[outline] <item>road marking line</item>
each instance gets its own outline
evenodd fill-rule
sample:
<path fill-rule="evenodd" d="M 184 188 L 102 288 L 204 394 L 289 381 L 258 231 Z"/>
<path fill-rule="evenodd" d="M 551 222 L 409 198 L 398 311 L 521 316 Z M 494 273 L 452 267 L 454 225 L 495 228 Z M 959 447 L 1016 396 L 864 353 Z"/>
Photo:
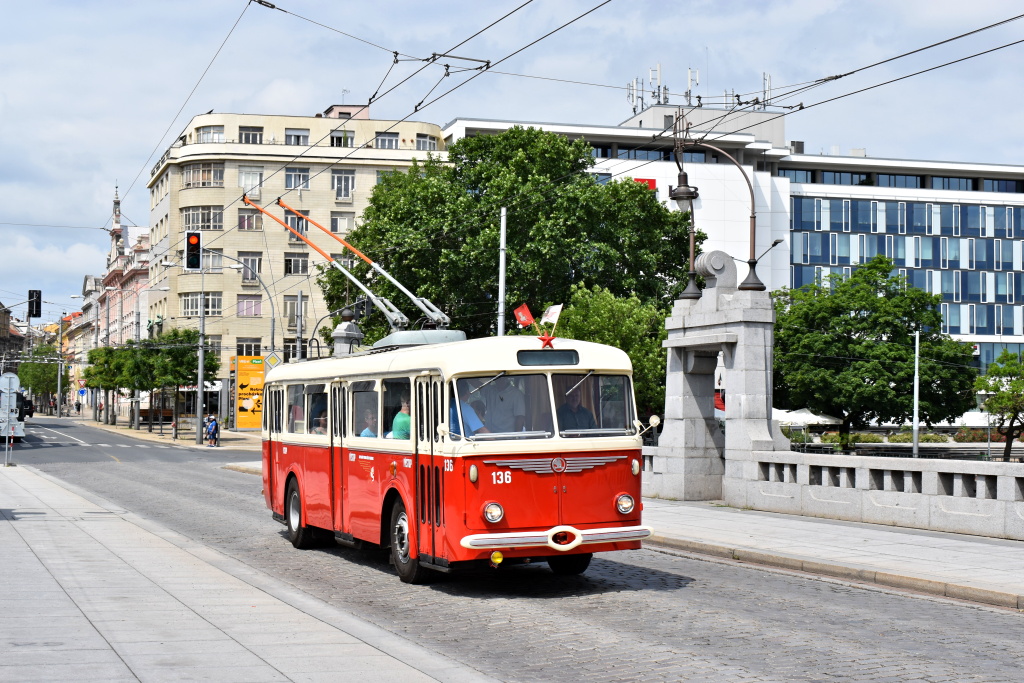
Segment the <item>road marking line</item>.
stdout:
<path fill-rule="evenodd" d="M 46 431 L 50 431 L 59 434 L 60 436 L 64 436 L 80 443 L 85 444 L 85 442 L 72 436 L 58 432 L 54 430 L 42 427 L 35 427 L 39 429 Z"/>
<path fill-rule="evenodd" d="M 111 455 L 107 456 L 113 459 L 117 462 L 120 463 L 121 461 L 115 456 Z"/>

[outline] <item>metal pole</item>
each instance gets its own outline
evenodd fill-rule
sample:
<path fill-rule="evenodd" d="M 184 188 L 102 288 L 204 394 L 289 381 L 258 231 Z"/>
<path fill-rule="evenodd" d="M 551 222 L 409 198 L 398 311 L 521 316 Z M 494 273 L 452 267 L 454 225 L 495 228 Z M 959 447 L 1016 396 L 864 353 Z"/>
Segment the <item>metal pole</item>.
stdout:
<path fill-rule="evenodd" d="M 205 269 L 201 265 L 201 285 L 198 360 L 197 381 L 197 400 L 195 421 L 196 435 L 196 444 L 201 446 L 203 441 L 202 418 L 205 413 L 204 401 L 205 397 L 204 385 L 205 341 Z"/>
<path fill-rule="evenodd" d="M 501 207 L 500 218 L 499 274 L 497 328 L 497 336 L 504 336 L 505 332 L 505 307 L 506 285 L 506 229 L 507 207 Z"/>
<path fill-rule="evenodd" d="M 912 456 L 916 458 L 919 457 L 919 351 L 920 331 L 915 331 L 914 381 L 913 392 L 913 422 L 912 426 L 913 440 Z"/>
<path fill-rule="evenodd" d="M 137 431 L 141 429 L 141 395 L 140 390 L 136 388 L 133 392 L 133 409 L 134 413 L 133 417 L 134 427 Z M 135 290 L 136 301 L 135 316 L 135 336 L 136 355 L 140 351 L 139 347 L 140 339 L 140 290 Z M 150 410 L 152 407 L 152 396 L 150 402 Z"/>
<path fill-rule="evenodd" d="M 109 291 L 105 295 L 106 304 L 105 311 L 105 335 L 104 346 L 109 349 L 110 345 L 109 324 L 109 311 L 110 313 Z M 109 416 L 110 412 L 109 401 L 109 389 L 105 389 L 104 393 L 102 421 L 105 424 L 109 423 Z"/>
<path fill-rule="evenodd" d="M 62 417 L 62 404 L 63 400 L 62 385 L 63 363 L 63 349 L 62 345 L 63 335 L 63 320 L 66 314 L 63 310 L 59 321 L 58 334 L 58 347 L 57 351 L 58 357 L 57 397 L 57 418 Z"/>
<path fill-rule="evenodd" d="M 296 345 L 296 358 L 300 360 L 304 358 L 303 349 L 303 328 L 302 324 L 303 314 L 303 291 L 298 291 L 296 306 L 296 326 L 297 330 Z"/>

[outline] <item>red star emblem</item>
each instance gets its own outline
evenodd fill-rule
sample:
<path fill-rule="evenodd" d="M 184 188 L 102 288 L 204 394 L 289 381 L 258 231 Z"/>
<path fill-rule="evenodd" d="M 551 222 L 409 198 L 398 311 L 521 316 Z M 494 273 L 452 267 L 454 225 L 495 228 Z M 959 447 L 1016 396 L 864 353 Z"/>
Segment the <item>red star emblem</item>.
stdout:
<path fill-rule="evenodd" d="M 552 342 L 556 337 L 548 335 L 549 334 L 545 333 L 543 335 L 537 338 L 542 342 L 542 349 L 547 348 L 553 348 Z"/>

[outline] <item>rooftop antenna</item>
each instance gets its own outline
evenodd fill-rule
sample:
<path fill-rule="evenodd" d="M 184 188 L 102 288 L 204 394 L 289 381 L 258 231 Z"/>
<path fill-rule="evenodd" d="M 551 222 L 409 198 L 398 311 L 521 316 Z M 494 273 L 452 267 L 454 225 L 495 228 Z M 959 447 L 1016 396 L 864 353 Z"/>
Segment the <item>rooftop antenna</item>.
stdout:
<path fill-rule="evenodd" d="M 693 87 L 699 86 L 699 70 L 688 68 L 687 71 L 687 89 L 685 93 L 685 97 L 687 106 L 692 106 Z"/>
<path fill-rule="evenodd" d="M 652 95 L 656 105 L 668 104 L 668 87 L 662 85 L 661 67 L 660 63 L 653 68 L 649 70 L 649 81 L 652 88 Z"/>
<path fill-rule="evenodd" d="M 763 76 L 763 88 L 761 102 L 761 108 L 766 109 L 771 96 L 771 75 L 764 71 Z"/>
<path fill-rule="evenodd" d="M 644 109 L 644 102 L 643 89 L 640 85 L 641 78 L 634 78 L 632 82 L 627 84 L 627 99 L 632 105 L 632 111 L 634 115 Z"/>

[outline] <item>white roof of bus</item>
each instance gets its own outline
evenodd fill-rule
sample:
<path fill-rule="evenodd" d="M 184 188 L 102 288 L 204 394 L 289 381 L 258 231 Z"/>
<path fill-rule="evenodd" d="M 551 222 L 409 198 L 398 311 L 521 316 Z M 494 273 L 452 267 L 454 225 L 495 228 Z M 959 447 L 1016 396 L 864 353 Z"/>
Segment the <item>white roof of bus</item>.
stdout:
<path fill-rule="evenodd" d="M 589 342 L 557 338 L 552 342 L 555 350 L 576 350 L 579 355 L 579 365 L 519 365 L 516 353 L 521 350 L 541 350 L 541 343 L 536 336 L 514 335 L 501 337 L 492 337 L 441 344 L 425 345 L 385 351 L 281 365 L 268 372 L 266 382 L 321 379 L 328 381 L 341 377 L 433 369 L 439 369 L 445 377 L 465 373 L 484 373 L 502 370 L 517 372 L 542 372 L 546 370 L 565 372 L 611 371 L 617 373 L 631 373 L 631 364 L 627 354 L 618 348 Z"/>

